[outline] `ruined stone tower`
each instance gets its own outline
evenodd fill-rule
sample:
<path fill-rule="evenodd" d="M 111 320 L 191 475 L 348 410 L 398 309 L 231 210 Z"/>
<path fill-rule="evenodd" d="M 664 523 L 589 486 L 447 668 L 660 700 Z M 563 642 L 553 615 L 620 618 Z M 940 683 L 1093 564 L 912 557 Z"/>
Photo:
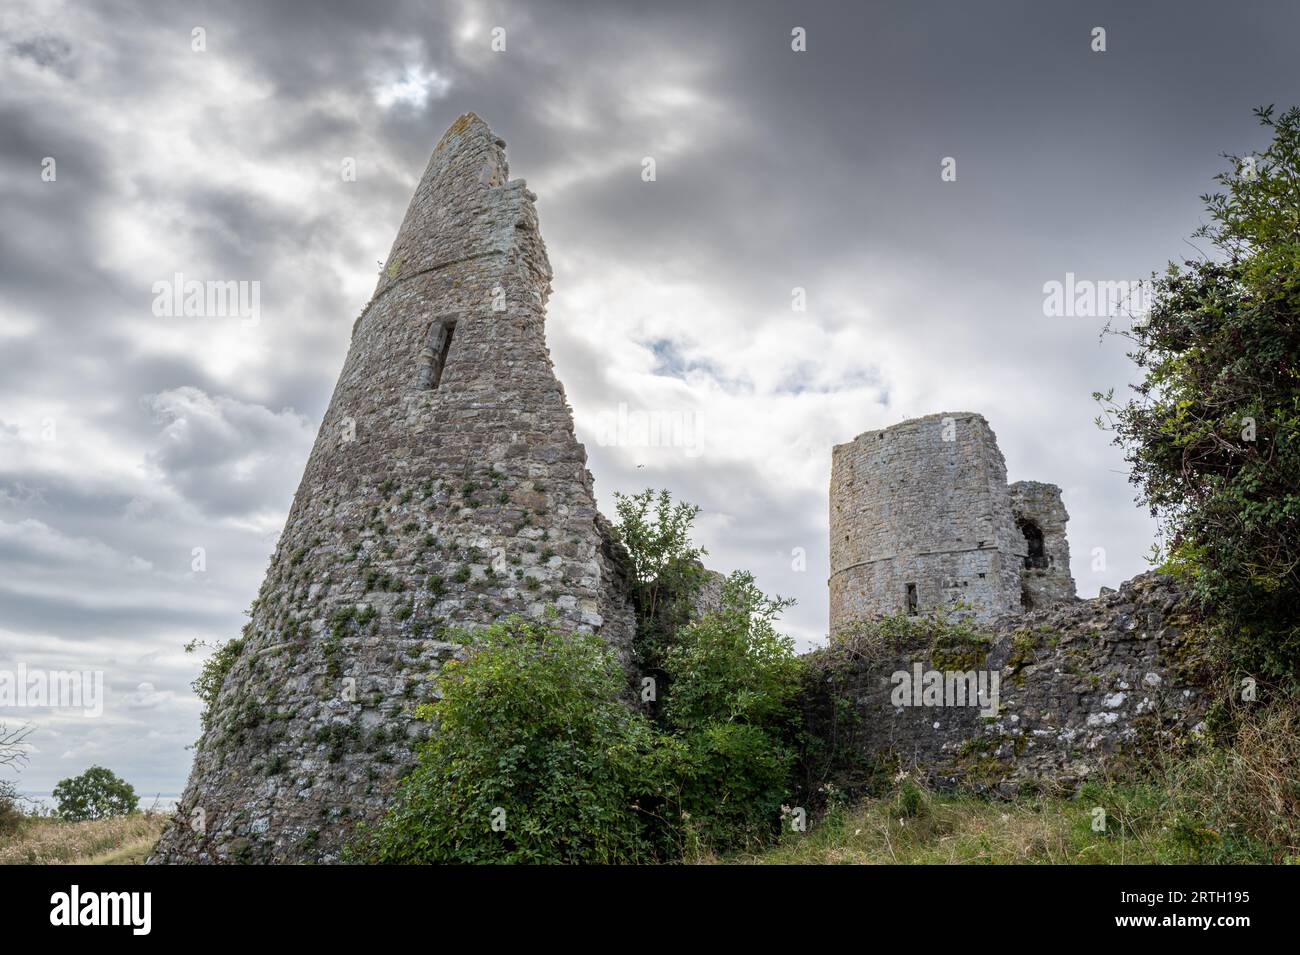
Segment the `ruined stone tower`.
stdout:
<path fill-rule="evenodd" d="M 833 449 L 830 500 L 830 625 L 834 634 L 856 619 L 901 612 L 920 613 L 937 608 L 957 608 L 982 621 L 1035 604 L 1074 597 L 1065 532 L 1067 516 L 1057 487 L 1030 481 L 1007 487 L 1005 462 L 986 419 L 974 413 L 934 414 L 864 434 Z"/>
<path fill-rule="evenodd" d="M 473 113 L 452 124 L 434 150 L 372 296 L 353 327 L 351 346 L 238 653 L 213 706 L 178 813 L 158 845 L 154 862 L 334 860 L 356 822 L 379 818 L 427 723 L 413 719 L 416 704 L 434 697 L 433 674 L 460 645 L 446 640 L 448 628 L 475 628 L 514 613 L 537 618 L 555 607 L 559 626 L 598 631 L 626 657 L 635 625 L 621 562 L 597 506 L 562 386 L 554 375 L 543 332 L 551 275 L 532 195 L 521 180 L 509 181 L 503 142 Z"/>

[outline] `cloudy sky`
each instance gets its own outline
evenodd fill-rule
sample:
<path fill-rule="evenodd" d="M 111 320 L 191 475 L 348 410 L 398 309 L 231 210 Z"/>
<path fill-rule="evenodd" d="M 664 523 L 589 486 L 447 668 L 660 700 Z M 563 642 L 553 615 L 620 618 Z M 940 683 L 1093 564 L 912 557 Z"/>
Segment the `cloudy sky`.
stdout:
<path fill-rule="evenodd" d="M 0 25 L 0 668 L 102 670 L 106 684 L 103 716 L 46 708 L 0 709 L 0 720 L 36 725 L 22 788 L 41 791 L 95 763 L 111 766 L 148 795 L 182 788 L 200 709 L 188 686 L 200 664 L 182 645 L 236 636 L 275 542 L 359 314 L 434 143 L 459 113 L 475 110 L 507 141 L 512 173 L 534 189 L 555 275 L 547 336 L 608 514 L 614 492 L 660 485 L 703 507 L 698 533 L 717 569 L 752 568 L 766 589 L 799 598 L 787 629 L 805 646 L 825 634 L 829 449 L 863 431 L 933 411 L 980 410 L 996 430 L 1012 479 L 1042 479 L 1063 486 L 1076 579 L 1085 597 L 1145 569 L 1152 524 L 1133 502 L 1120 455 L 1093 423 L 1092 390 L 1125 386 L 1134 376 L 1120 339 L 1098 339 L 1105 315 L 1045 315 L 1045 282 L 1137 280 L 1185 254 L 1223 153 L 1245 154 L 1264 145 L 1250 108 L 1300 102 L 1300 8 L 1288 3 L 1199 4 L 867 3 L 760 4 L 323 3 L 2 3 Z M 259 321 L 156 316 L 153 285 L 179 274 L 198 280 L 260 282 Z M 646 447 L 619 438 L 619 408 L 683 424 L 676 446 Z M 791 50 L 793 28 L 806 30 L 806 52 Z M 655 159 L 655 181 L 642 180 L 644 158 Z"/>

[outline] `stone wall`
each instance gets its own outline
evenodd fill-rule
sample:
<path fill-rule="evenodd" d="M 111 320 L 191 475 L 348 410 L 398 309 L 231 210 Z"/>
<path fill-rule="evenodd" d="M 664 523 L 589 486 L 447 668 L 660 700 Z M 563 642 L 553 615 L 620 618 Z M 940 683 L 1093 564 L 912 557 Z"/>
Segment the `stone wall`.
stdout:
<path fill-rule="evenodd" d="M 1004 460 L 986 420 L 979 414 L 964 412 L 932 415 L 861 435 L 833 449 L 830 497 L 830 620 L 833 633 L 855 620 L 875 615 L 961 606 L 982 620 L 1020 607 L 1024 539 L 1013 524 Z"/>
<path fill-rule="evenodd" d="M 907 770 L 940 787 L 960 785 L 1010 794 L 1025 786 L 1067 790 L 1119 760 L 1167 747 L 1178 737 L 1197 732 L 1209 700 L 1194 644 L 1184 630 L 1183 596 L 1172 577 L 1150 573 L 1127 582 L 1111 594 L 999 619 L 979 638 L 953 642 L 918 633 L 903 639 L 882 636 L 880 629 L 863 628 L 808 656 L 811 677 L 805 705 L 808 730 L 842 753 L 832 777 L 843 776 L 843 767 L 867 764 L 890 771 Z M 945 673 L 941 692 L 926 695 L 926 673 Z M 982 700 L 962 687 L 986 690 Z"/>
<path fill-rule="evenodd" d="M 1041 608 L 1056 602 L 1072 600 L 1076 597 L 1076 589 L 1070 568 L 1070 554 L 1066 531 L 1068 518 L 1059 487 L 1041 482 L 1021 481 L 1010 486 L 1012 512 L 1018 529 L 1025 539 L 1026 558 L 1022 576 L 1022 605 L 1024 609 Z"/>
<path fill-rule="evenodd" d="M 510 181 L 503 144 L 479 117 L 467 113 L 450 127 L 434 151 L 368 305 L 354 325 L 350 350 L 246 630 L 244 645 L 219 694 L 178 811 L 152 861 L 331 861 L 358 821 L 378 819 L 427 724 L 414 719 L 415 706 L 435 696 L 433 676 L 460 645 L 447 639 L 449 628 L 478 628 L 513 612 L 535 618 L 554 606 L 561 626 L 600 631 L 628 660 L 635 623 L 617 548 L 596 508 L 586 457 L 546 347 L 544 323 L 551 273 L 532 196 L 522 180 Z"/>

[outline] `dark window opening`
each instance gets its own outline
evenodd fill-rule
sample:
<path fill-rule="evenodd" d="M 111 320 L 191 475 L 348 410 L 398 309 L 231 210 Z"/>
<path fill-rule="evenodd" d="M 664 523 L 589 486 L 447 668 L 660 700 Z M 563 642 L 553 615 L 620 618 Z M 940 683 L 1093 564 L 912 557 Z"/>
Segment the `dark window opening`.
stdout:
<path fill-rule="evenodd" d="M 918 612 L 918 604 L 917 585 L 909 582 L 906 586 L 906 593 L 907 611 L 908 615 L 916 615 Z"/>
<path fill-rule="evenodd" d="M 1027 520 L 1018 521 L 1019 528 L 1027 543 L 1027 554 L 1024 560 L 1025 569 L 1047 569 L 1049 565 L 1049 560 L 1045 552 L 1044 539 L 1042 531 L 1034 522 Z"/>
<path fill-rule="evenodd" d="M 447 361 L 456 325 L 455 319 L 448 318 L 435 321 L 430 328 L 424 348 L 420 351 L 417 387 L 422 390 L 433 390 L 438 387 Z"/>

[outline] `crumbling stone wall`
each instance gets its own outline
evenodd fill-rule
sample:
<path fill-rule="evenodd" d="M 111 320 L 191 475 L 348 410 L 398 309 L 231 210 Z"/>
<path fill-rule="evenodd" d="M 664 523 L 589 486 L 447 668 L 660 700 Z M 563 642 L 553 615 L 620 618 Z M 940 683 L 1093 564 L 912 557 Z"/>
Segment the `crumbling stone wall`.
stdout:
<path fill-rule="evenodd" d="M 1061 489 L 1055 485 L 1032 481 L 1020 481 L 1010 486 L 1012 512 L 1018 529 L 1025 540 L 1026 555 L 1022 572 L 1022 605 L 1024 609 L 1042 608 L 1056 602 L 1072 600 L 1076 597 L 1076 587 L 1070 571 L 1070 554 L 1066 531 L 1068 516 L 1062 500 Z"/>
<path fill-rule="evenodd" d="M 938 607 L 962 606 L 981 620 L 1020 607 L 1020 570 L 1025 555 L 1024 540 L 1013 524 L 1004 460 L 986 420 L 979 414 L 964 412 L 932 415 L 863 434 L 833 449 L 830 500 L 830 616 L 832 633 L 855 620 L 876 615 L 913 611 L 923 613 Z"/>
<path fill-rule="evenodd" d="M 963 786 L 1012 794 L 1023 786 L 1067 790 L 1123 758 L 1140 758 L 1200 729 L 1209 699 L 1182 592 L 1172 577 L 1150 572 L 1121 585 L 1118 592 L 999 619 L 981 637 L 957 645 L 920 642 L 891 645 L 870 628 L 846 635 L 808 656 L 810 676 L 805 708 L 808 731 L 839 751 L 841 764 L 871 763 L 888 771 L 907 770 L 940 787 Z M 944 691 L 930 697 L 898 693 L 916 681 L 898 679 L 900 672 L 913 677 L 919 672 L 946 674 L 943 687 L 984 686 L 985 698 Z"/>
<path fill-rule="evenodd" d="M 427 724 L 413 718 L 416 705 L 437 695 L 433 679 L 443 661 L 463 648 L 447 639 L 449 628 L 476 628 L 513 613 L 537 618 L 553 606 L 560 626 L 598 631 L 628 660 L 635 623 L 625 577 L 607 524 L 597 513 L 585 451 L 574 435 L 572 416 L 545 343 L 544 319 L 551 274 L 532 195 L 522 180 L 510 181 L 503 143 L 477 115 L 465 114 L 448 129 L 434 151 L 368 305 L 354 324 L 351 347 L 245 633 L 244 645 L 216 700 L 176 817 L 162 837 L 152 861 L 185 862 L 334 860 L 358 821 L 378 819 Z"/>

